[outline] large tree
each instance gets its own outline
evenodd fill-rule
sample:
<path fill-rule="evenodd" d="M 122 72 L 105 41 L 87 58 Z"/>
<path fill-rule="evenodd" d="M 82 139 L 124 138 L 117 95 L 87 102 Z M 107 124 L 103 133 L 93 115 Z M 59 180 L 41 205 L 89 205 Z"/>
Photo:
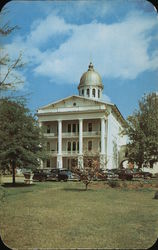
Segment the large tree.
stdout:
<path fill-rule="evenodd" d="M 19 54 L 16 59 L 11 58 L 6 49 L 1 42 L 0 47 L 0 66 L 1 70 L 0 75 L 0 91 L 12 90 L 16 89 L 16 88 L 19 84 L 23 83 L 23 81 L 20 76 L 17 70 L 20 70 L 24 65 L 24 63 L 22 61 L 22 54 L 20 51 Z M 18 28 L 17 26 L 10 27 L 9 23 L 5 23 L 5 24 L 0 26 L 0 38 L 2 38 L 6 37 L 12 33 L 12 32 Z M 0 22 L 3 23 L 3 17 L 6 15 L 7 11 L 5 7 L 0 13 Z"/>
<path fill-rule="evenodd" d="M 40 163 L 40 159 L 45 159 L 45 151 L 42 143 L 43 143 L 42 133 L 39 127 L 38 128 L 38 123 L 34 116 L 30 113 L 24 101 L 20 99 L 21 100 L 11 100 L 6 98 L 0 100 L 0 164 L 1 168 L 9 167 L 12 169 L 13 183 L 15 183 L 15 175 L 16 167 L 23 168 L 34 168 L 38 167 Z"/>
<path fill-rule="evenodd" d="M 139 101 L 139 109 L 134 112 L 133 115 L 129 116 L 127 120 L 128 125 L 126 129 L 126 132 L 129 138 L 128 151 L 129 160 L 135 162 L 141 169 L 142 165 L 142 164 L 151 166 L 152 168 L 153 164 L 153 163 L 158 161 L 158 94 L 156 93 L 151 93 L 147 95 L 142 96 L 144 97 Z"/>

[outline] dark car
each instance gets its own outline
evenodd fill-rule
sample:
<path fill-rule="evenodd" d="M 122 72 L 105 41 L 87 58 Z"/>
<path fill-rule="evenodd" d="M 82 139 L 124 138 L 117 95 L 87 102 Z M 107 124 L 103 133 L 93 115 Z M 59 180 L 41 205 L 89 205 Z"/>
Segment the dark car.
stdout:
<path fill-rule="evenodd" d="M 124 180 L 132 180 L 133 179 L 133 175 L 131 170 L 127 169 L 121 169 L 118 173 L 118 175 L 119 179 Z"/>
<path fill-rule="evenodd" d="M 68 170 L 60 169 L 58 173 L 58 181 L 63 181 L 61 180 L 66 181 L 67 181 L 70 175 L 70 172 Z"/>
<path fill-rule="evenodd" d="M 47 173 L 48 172 L 44 171 L 44 169 L 40 169 L 33 171 L 34 176 L 33 174 L 33 180 L 36 181 L 46 181 L 47 179 Z"/>

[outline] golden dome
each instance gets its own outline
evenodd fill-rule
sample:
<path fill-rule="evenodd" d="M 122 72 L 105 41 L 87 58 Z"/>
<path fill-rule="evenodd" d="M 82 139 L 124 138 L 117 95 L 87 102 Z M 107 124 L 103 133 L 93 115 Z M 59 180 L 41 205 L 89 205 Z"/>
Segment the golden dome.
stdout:
<path fill-rule="evenodd" d="M 80 79 L 80 83 L 79 84 L 78 89 L 81 87 L 90 86 L 101 87 L 103 90 L 103 86 L 101 76 L 95 71 L 92 63 L 90 61 L 89 67 L 87 72 L 83 73 L 83 74 Z"/>

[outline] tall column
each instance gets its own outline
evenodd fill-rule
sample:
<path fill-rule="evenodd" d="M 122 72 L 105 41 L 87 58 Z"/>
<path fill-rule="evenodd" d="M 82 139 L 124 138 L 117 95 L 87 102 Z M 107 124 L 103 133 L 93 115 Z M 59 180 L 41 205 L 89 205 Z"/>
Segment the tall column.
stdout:
<path fill-rule="evenodd" d="M 79 150 L 78 163 L 78 167 L 83 168 L 83 120 L 81 119 L 79 119 Z"/>
<path fill-rule="evenodd" d="M 101 168 L 106 168 L 105 163 L 105 119 L 103 116 L 101 119 L 101 147 L 100 160 L 100 164 Z"/>
<path fill-rule="evenodd" d="M 57 168 L 60 168 L 61 170 L 62 166 L 62 121 L 60 120 L 58 120 L 58 148 L 57 163 Z"/>

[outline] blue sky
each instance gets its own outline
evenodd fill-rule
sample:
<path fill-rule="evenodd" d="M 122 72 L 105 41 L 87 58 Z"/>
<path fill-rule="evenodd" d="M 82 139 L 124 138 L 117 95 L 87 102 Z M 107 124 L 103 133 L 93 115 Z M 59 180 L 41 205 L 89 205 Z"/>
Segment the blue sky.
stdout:
<path fill-rule="evenodd" d="M 17 72 L 25 82 L 19 88 L 19 94 L 29 93 L 28 107 L 34 112 L 41 106 L 74 94 L 78 94 L 77 88 L 82 74 L 87 71 L 90 60 L 93 62 L 94 67 L 101 75 L 104 86 L 104 100 L 115 103 L 124 117 L 130 115 L 138 105 L 138 100 L 146 93 L 154 91 L 158 91 L 158 16 L 152 4 L 144 0 L 111 0 L 85 1 L 14 1 L 10 2 L 6 5 L 8 12 L 4 17 L 3 22 L 10 21 L 10 25 L 18 25 L 20 28 L 4 39 L 3 43 L 10 55 L 15 59 L 18 55 L 19 51 L 22 51 L 23 61 L 27 63 L 23 71 Z"/>

